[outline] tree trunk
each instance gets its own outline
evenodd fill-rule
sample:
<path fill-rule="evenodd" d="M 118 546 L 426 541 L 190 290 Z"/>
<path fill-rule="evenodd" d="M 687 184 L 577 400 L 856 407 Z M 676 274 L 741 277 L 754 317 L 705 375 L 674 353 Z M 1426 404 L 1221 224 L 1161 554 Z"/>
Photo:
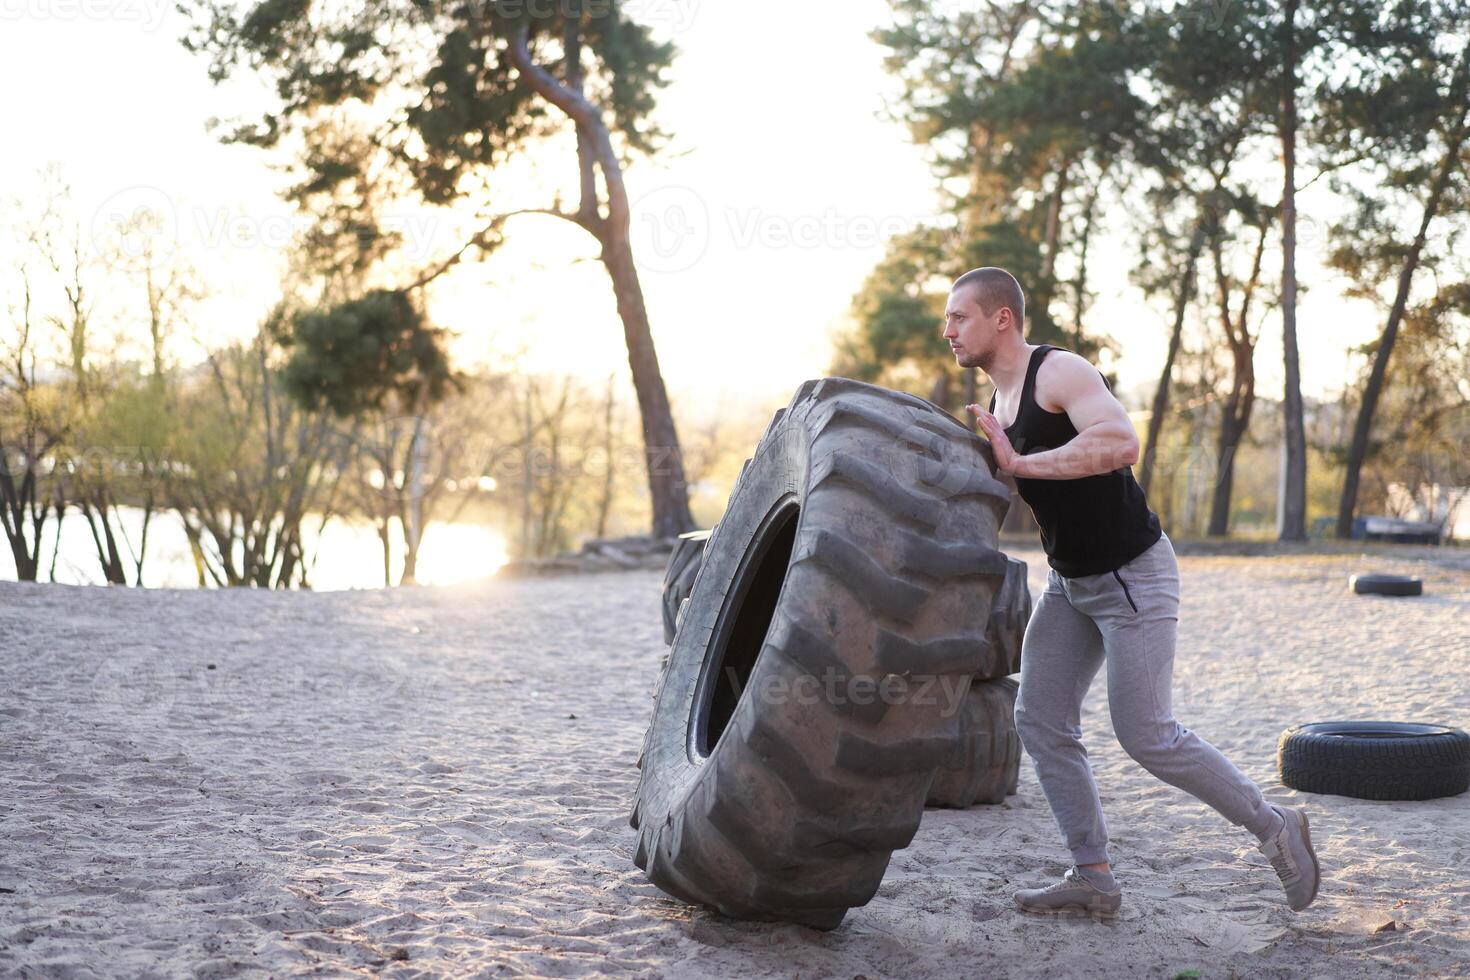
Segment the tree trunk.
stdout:
<path fill-rule="evenodd" d="M 522 496 L 519 558 L 524 559 L 533 557 L 532 532 L 532 502 L 534 487 L 534 475 L 532 467 L 536 450 L 534 439 L 535 425 L 534 425 L 532 389 L 534 381 L 528 376 L 525 380 L 526 387 L 524 402 L 524 434 L 525 448 L 522 469 Z"/>
<path fill-rule="evenodd" d="M 90 495 L 93 491 L 89 489 L 80 497 L 78 505 L 89 526 L 104 579 L 109 585 L 127 585 L 110 521 L 107 502 L 100 497 L 94 501 Z"/>
<path fill-rule="evenodd" d="M 379 521 L 378 534 L 381 543 L 382 559 L 382 574 L 385 588 L 391 588 L 393 584 L 391 573 L 391 524 L 389 518 L 385 517 Z"/>
<path fill-rule="evenodd" d="M 1196 512 L 1198 505 L 1198 496 L 1196 487 L 1199 470 L 1206 412 L 1202 411 L 1193 414 L 1189 432 L 1189 441 L 1191 449 L 1185 489 L 1185 497 L 1183 505 L 1182 526 L 1186 535 L 1196 533 Z"/>
<path fill-rule="evenodd" d="M 1211 243 L 1217 284 L 1220 321 L 1232 358 L 1231 391 L 1222 410 L 1217 447 L 1217 464 L 1210 517 L 1206 534 L 1220 537 L 1228 533 L 1231 499 L 1233 491 L 1234 460 L 1241 439 L 1247 430 L 1254 398 L 1254 374 L 1253 363 L 1255 340 L 1250 334 L 1249 315 L 1252 299 L 1259 282 L 1268 229 L 1263 222 L 1254 256 L 1250 276 L 1242 288 L 1242 300 L 1237 323 L 1230 310 L 1230 281 L 1225 272 L 1217 225 L 1216 236 Z"/>
<path fill-rule="evenodd" d="M 1062 202 L 1068 183 L 1072 162 L 1070 158 L 1065 158 L 1058 169 L 1052 193 L 1049 198 L 1043 232 L 1041 277 L 1048 282 L 1055 273 L 1055 261 L 1059 247 L 1060 233 L 1060 217 Z"/>
<path fill-rule="evenodd" d="M 26 582 L 33 582 L 37 581 L 39 561 L 30 555 L 22 538 L 10 538 L 13 559 L 17 569 L 17 581 Z"/>
<path fill-rule="evenodd" d="M 1057 255 L 1060 249 L 1061 233 L 1061 211 L 1064 197 L 1069 181 L 1073 160 L 1069 157 L 1060 162 L 1052 192 L 1047 202 L 1042 231 L 1042 262 L 1040 272 L 1040 281 L 1033 291 L 1039 308 L 1044 311 L 1050 319 L 1052 301 L 1057 291 L 1053 280 Z"/>
<path fill-rule="evenodd" d="M 613 283 L 619 315 L 623 324 L 633 382 L 641 413 L 652 510 L 652 533 L 658 537 L 671 537 L 695 528 L 688 504 L 688 490 L 678 438 L 649 326 L 645 304 L 629 240 L 630 208 L 621 166 L 599 108 L 587 100 L 581 91 L 581 71 L 574 67 L 564 85 L 532 60 L 527 44 L 527 28 L 523 25 L 506 49 L 512 62 L 535 90 L 572 119 L 577 126 L 582 199 L 574 220 L 596 236 L 603 247 L 601 258 Z M 596 198 L 589 195 L 597 185 L 588 177 L 593 160 L 602 171 L 607 214 L 601 216 Z M 575 49 L 581 42 L 574 39 L 570 47 Z"/>
<path fill-rule="evenodd" d="M 1303 542 L 1306 538 L 1306 446 L 1304 428 L 1304 410 L 1300 387 L 1300 366 L 1296 325 L 1296 306 L 1297 286 L 1295 263 L 1296 235 L 1295 181 L 1296 101 L 1296 48 L 1295 21 L 1298 0 L 1287 0 L 1284 17 L 1285 49 L 1284 79 L 1281 102 L 1281 130 L 1283 161 L 1282 236 L 1283 255 L 1282 314 L 1284 365 L 1283 427 L 1286 445 L 1286 470 L 1282 491 L 1284 495 L 1279 540 Z"/>
<path fill-rule="evenodd" d="M 1350 538 L 1356 507 L 1362 466 L 1365 460 L 1373 418 L 1384 383 L 1388 364 L 1407 303 L 1413 276 L 1419 263 L 1429 226 L 1437 214 L 1445 191 L 1458 164 L 1466 137 L 1466 112 L 1462 109 L 1457 123 L 1447 136 L 1447 147 L 1426 202 L 1417 233 L 1400 269 L 1396 295 L 1376 351 L 1374 361 L 1357 417 L 1346 467 L 1335 532 L 1338 538 Z M 1455 76 L 1463 84 L 1467 60 L 1463 58 Z"/>
<path fill-rule="evenodd" d="M 52 503 L 56 512 L 56 536 L 48 571 L 48 581 L 55 583 L 55 571 L 62 540 L 62 533 L 66 507 L 59 480 L 54 489 L 54 498 Z M 34 522 L 36 546 L 36 563 L 39 564 L 40 540 L 45 514 L 44 507 Z"/>
<path fill-rule="evenodd" d="M 154 493 L 150 490 L 146 495 L 144 501 L 139 546 L 135 557 L 134 568 L 135 573 L 134 584 L 140 587 L 144 586 L 142 573 L 146 558 L 146 550 L 149 531 L 156 504 Z"/>
<path fill-rule="evenodd" d="M 416 585 L 417 549 L 413 551 L 406 551 L 404 569 L 399 585 Z"/>
<path fill-rule="evenodd" d="M 1086 305 L 1089 249 L 1094 225 L 1096 207 L 1107 171 L 1106 166 L 1091 189 L 1085 206 L 1082 231 L 1078 241 L 1078 268 L 1072 284 L 1074 299 L 1073 350 L 1081 351 L 1083 331 L 1083 321 Z"/>
<path fill-rule="evenodd" d="M 0 452 L 0 509 L 0 520 L 7 538 L 17 572 L 17 581 L 36 581 L 39 565 L 41 521 L 34 521 L 34 554 L 31 543 L 26 540 L 25 525 L 28 514 L 34 514 L 34 475 L 28 468 L 21 482 L 21 487 L 17 489 L 2 452 Z M 44 507 L 41 512 L 44 518 Z"/>
<path fill-rule="evenodd" d="M 604 417 L 604 441 L 603 446 L 606 458 L 606 469 L 599 497 L 598 512 L 595 537 L 600 540 L 606 537 L 608 520 L 610 513 L 615 484 L 616 471 L 613 458 L 615 409 L 614 390 L 614 378 L 609 375 Z"/>
<path fill-rule="evenodd" d="M 936 375 L 933 382 L 928 400 L 935 404 L 943 410 L 948 411 L 950 384 L 950 378 L 947 370 L 941 369 Z"/>
<path fill-rule="evenodd" d="M 1212 497 L 1211 511 L 1206 531 L 1207 536 L 1222 537 L 1228 535 L 1228 528 L 1233 482 L 1234 458 L 1241 434 L 1236 421 L 1237 406 L 1233 397 L 1224 408 L 1218 436 L 1216 477 Z"/>
<path fill-rule="evenodd" d="M 1198 222 L 1192 234 L 1188 256 L 1176 300 L 1174 321 L 1165 360 L 1154 396 L 1151 414 L 1148 425 L 1146 446 L 1141 464 L 1139 484 L 1146 496 L 1149 490 L 1156 464 L 1157 448 L 1168 408 L 1173 369 L 1181 343 L 1186 314 L 1195 290 L 1198 258 L 1204 242 L 1203 223 Z"/>
<path fill-rule="evenodd" d="M 1234 464 L 1240 443 L 1248 429 L 1253 397 L 1247 392 L 1243 393 L 1238 390 L 1233 390 L 1223 410 L 1217 446 L 1218 465 L 1207 534 L 1211 536 L 1228 536 L 1233 483 Z"/>
<path fill-rule="evenodd" d="M 614 284 L 619 314 L 623 323 L 630 367 L 641 413 L 653 514 L 652 532 L 655 537 L 672 537 L 694 529 L 680 445 L 650 330 L 643 296 L 628 238 L 627 220 L 617 223 L 609 221 L 602 259 Z"/>
<path fill-rule="evenodd" d="M 412 407 L 414 420 L 408 451 L 408 519 L 405 538 L 405 565 L 400 584 L 410 585 L 416 583 L 417 560 L 425 528 L 423 501 L 426 482 L 426 451 L 424 433 L 428 396 L 428 378 L 422 378 Z"/>

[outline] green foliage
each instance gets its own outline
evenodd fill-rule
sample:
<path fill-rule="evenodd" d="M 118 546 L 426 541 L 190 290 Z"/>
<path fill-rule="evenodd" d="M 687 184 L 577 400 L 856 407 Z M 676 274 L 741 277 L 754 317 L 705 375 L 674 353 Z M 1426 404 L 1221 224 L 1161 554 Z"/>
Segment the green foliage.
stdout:
<path fill-rule="evenodd" d="M 1102 4 L 1070 6 L 1066 19 L 1047 28 L 1038 39 L 1037 46 L 995 90 L 989 101 L 978 106 L 980 122 L 1004 136 L 1005 152 L 1000 161 L 1014 181 L 1037 181 L 1056 160 L 1092 155 L 1099 159 L 1129 153 L 1132 134 L 1146 124 L 1149 106 L 1130 84 L 1151 57 L 1144 46 L 1141 27 L 1116 6 Z"/>
<path fill-rule="evenodd" d="M 422 314 L 404 292 L 380 290 L 329 309 L 302 312 L 292 318 L 292 333 L 280 338 L 291 354 L 281 373 L 285 388 L 298 403 L 311 410 L 330 409 L 339 419 L 382 407 L 394 395 L 405 409 L 415 413 L 446 396 L 448 387 L 460 384 L 451 371 L 442 340 L 444 331 L 426 325 Z"/>
<path fill-rule="evenodd" d="M 957 224 L 954 234 L 923 241 L 897 240 L 856 301 L 848 362 L 876 376 L 944 377 L 944 346 L 929 340 L 932 280 L 981 265 L 1003 265 L 1027 287 L 1027 337 L 1086 349 L 1087 259 L 1095 217 L 1120 217 L 1140 256 L 1130 280 L 1162 305 L 1185 339 L 1204 331 L 1198 355 L 1174 362 L 1174 386 L 1191 385 L 1195 418 L 1175 404 L 1190 437 L 1161 432 L 1160 446 L 1177 457 L 1165 460 L 1160 506 L 1199 519 L 1198 480 L 1187 474 L 1216 451 L 1201 422 L 1216 425 L 1221 401 L 1248 413 L 1254 394 L 1254 343 L 1277 303 L 1276 252 L 1282 195 L 1281 147 L 1286 64 L 1293 63 L 1297 189 L 1319 180 L 1352 206 L 1332 232 L 1328 262 L 1349 279 L 1348 294 L 1387 303 L 1408 257 L 1420 253 L 1412 239 L 1448 150 L 1465 143 L 1470 5 L 1462 0 L 1412 0 L 1388 5 L 1346 0 L 1296 3 L 1289 34 L 1283 4 L 1260 0 L 1215 4 L 1084 4 L 1069 0 L 1023 0 L 981 5 L 891 0 L 895 24 L 874 37 L 891 50 L 886 63 L 902 87 L 895 114 L 928 151 Z M 1470 199 L 1462 160 L 1438 203 L 1444 231 L 1428 237 L 1405 330 L 1421 325 L 1411 373 L 1436 377 L 1429 351 L 1454 364 L 1444 324 L 1463 322 L 1461 284 L 1470 279 L 1458 248 Z M 1392 400 L 1394 423 L 1370 447 L 1401 473 L 1426 470 L 1395 451 L 1404 445 L 1435 446 L 1420 455 L 1442 461 L 1454 455 L 1442 426 L 1432 435 L 1409 422 L 1457 408 L 1452 386 L 1436 380 Z M 1236 510 L 1247 520 L 1269 523 L 1274 488 L 1237 464 Z M 1298 243 L 1320 249 L 1322 226 L 1310 211 L 1298 218 Z M 1241 452 L 1275 467 L 1274 449 L 1247 432 Z M 1219 364 L 1216 322 L 1230 329 L 1232 358 Z"/>
<path fill-rule="evenodd" d="M 269 0 L 241 5 L 229 0 L 185 0 L 181 7 L 194 16 L 183 46 L 209 57 L 211 77 L 222 81 L 243 65 L 272 79 L 281 104 L 254 123 L 237 125 L 227 140 L 265 147 L 278 146 L 286 135 L 340 110 L 374 107 L 374 140 L 405 167 L 425 201 L 446 204 L 483 189 L 468 179 L 483 167 L 494 167 L 531 141 L 562 130 L 567 119 L 549 108 L 506 54 L 510 39 L 523 27 L 533 59 L 564 85 L 585 78 L 586 88 L 630 150 L 651 154 L 668 138 L 650 117 L 675 53 L 672 44 L 655 42 L 646 28 L 625 18 L 618 0 L 567 0 L 537 5 L 511 0 L 465 0 L 451 5 L 412 0 L 315 4 L 302 0 Z M 361 176 L 359 156 L 313 152 L 303 161 L 309 172 L 298 191 L 323 194 Z"/>
<path fill-rule="evenodd" d="M 107 467 L 123 478 L 119 483 L 123 489 L 119 496 L 134 497 L 131 478 L 142 476 L 146 481 L 152 478 L 147 469 L 161 457 L 174 431 L 175 417 L 168 392 L 156 377 L 130 372 L 117 372 L 108 387 L 96 391 L 90 410 L 76 421 L 72 439 L 80 446 L 107 447 L 112 457 Z M 115 484 L 111 488 L 116 494 L 119 484 Z"/>
<path fill-rule="evenodd" d="M 1470 31 L 1470 3 L 1409 3 L 1354 26 L 1353 37 L 1379 55 L 1375 71 L 1350 76 L 1332 86 L 1318 134 L 1325 151 L 1335 163 L 1368 161 L 1367 165 L 1334 173 L 1331 186 L 1351 207 L 1330 228 L 1332 245 L 1327 262 L 1348 277 L 1348 294 L 1388 306 L 1400 272 L 1415 247 L 1414 239 L 1445 157 L 1463 155 L 1470 93 L 1467 89 L 1467 52 L 1447 58 L 1442 50 L 1446 31 L 1461 37 Z M 1436 207 L 1441 224 L 1470 208 L 1470 187 L 1462 164 L 1453 168 Z M 1436 240 L 1431 234 L 1417 260 L 1426 274 L 1446 276 L 1441 267 L 1457 253 L 1453 238 Z"/>
<path fill-rule="evenodd" d="M 1040 258 L 1035 243 L 1005 224 L 984 226 L 967 239 L 933 228 L 925 228 L 894 238 L 886 255 L 868 276 L 852 303 L 851 316 L 854 331 L 836 338 L 830 372 L 930 396 L 932 379 L 959 372 L 942 334 L 950 284 L 966 270 L 983 265 L 999 265 L 1012 271 L 1024 285 L 1040 278 Z M 1030 343 L 1073 344 L 1045 309 L 1027 307 L 1025 334 Z"/>
<path fill-rule="evenodd" d="M 949 284 L 968 269 L 999 265 L 1016 275 L 1027 295 L 1024 335 L 1031 343 L 1056 343 L 1092 357 L 1107 341 L 1086 336 L 1081 323 L 1091 295 L 1084 271 L 1094 206 L 1110 172 L 1126 157 L 1145 121 L 1145 101 L 1131 85 L 1149 55 L 1139 23 L 1114 6 L 1015 2 L 967 9 L 920 0 L 892 0 L 894 26 L 874 32 L 874 39 L 891 50 L 884 62 L 903 86 L 895 114 L 930 154 L 943 198 L 958 218 L 954 229 L 927 229 L 893 240 L 887 257 L 866 281 L 852 308 L 857 335 L 842 340 L 835 365 L 865 378 L 923 384 L 958 371 L 940 333 Z"/>
<path fill-rule="evenodd" d="M 983 266 L 999 266 L 1011 272 L 1027 291 L 1024 334 L 1028 342 L 1036 344 L 1047 343 L 1070 346 L 1075 338 L 1068 337 L 1053 315 L 1045 300 L 1056 289 L 1056 280 L 1043 272 L 1044 260 L 1039 242 L 1016 225 L 1004 222 L 993 222 L 974 229 L 967 234 L 957 250 L 956 278 L 966 270 Z M 1080 345 L 1080 352 L 1085 353 L 1094 348 L 1085 343 Z"/>
<path fill-rule="evenodd" d="M 895 238 L 885 256 L 868 276 L 852 303 L 853 333 L 836 337 L 832 373 L 874 382 L 884 378 L 885 368 L 908 358 L 936 366 L 945 348 L 940 336 L 945 298 L 929 284 L 934 270 L 944 262 L 945 236 L 934 229 L 921 229 Z"/>
<path fill-rule="evenodd" d="M 1455 489 L 1470 485 L 1470 465 L 1464 447 L 1470 444 L 1470 350 L 1470 284 L 1463 280 L 1447 284 L 1407 310 L 1393 353 L 1396 375 L 1409 381 L 1385 387 L 1366 454 L 1359 512 L 1382 513 L 1390 512 L 1389 484 L 1401 484 L 1410 496 L 1427 505 L 1436 488 Z M 1367 347 L 1370 357 L 1378 347 L 1377 341 Z M 1340 464 L 1346 454 L 1340 450 L 1336 454 Z"/>

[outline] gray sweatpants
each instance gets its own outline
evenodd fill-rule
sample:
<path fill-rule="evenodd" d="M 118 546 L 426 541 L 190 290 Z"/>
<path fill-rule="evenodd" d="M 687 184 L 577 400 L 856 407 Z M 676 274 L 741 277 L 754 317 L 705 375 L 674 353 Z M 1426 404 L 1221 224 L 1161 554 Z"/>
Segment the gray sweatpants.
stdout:
<path fill-rule="evenodd" d="M 1258 836 L 1275 821 L 1260 789 L 1210 744 L 1174 719 L 1170 701 L 1179 607 L 1178 565 L 1171 541 L 1165 536 L 1114 573 L 1066 578 L 1051 569 L 1047 586 L 1033 612 L 1024 635 L 1015 721 L 1024 748 L 1033 759 L 1039 780 L 1075 864 L 1110 862 L 1107 846 L 1109 837 L 1080 728 L 1080 707 L 1094 676 L 1106 660 L 1108 701 L 1115 732 L 1124 750 L 1153 775 L 1193 795 Z"/>

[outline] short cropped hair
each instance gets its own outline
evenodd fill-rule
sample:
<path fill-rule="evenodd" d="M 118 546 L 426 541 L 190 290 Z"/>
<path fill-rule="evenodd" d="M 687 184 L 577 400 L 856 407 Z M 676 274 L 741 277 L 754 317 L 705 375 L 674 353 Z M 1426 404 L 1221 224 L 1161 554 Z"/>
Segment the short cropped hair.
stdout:
<path fill-rule="evenodd" d="M 1020 284 L 1010 273 L 1000 267 L 981 267 L 965 273 L 955 281 L 952 290 L 957 290 L 964 286 L 973 285 L 977 302 L 985 316 L 992 316 L 1002 306 L 1011 310 L 1019 331 L 1024 323 L 1025 301 Z"/>

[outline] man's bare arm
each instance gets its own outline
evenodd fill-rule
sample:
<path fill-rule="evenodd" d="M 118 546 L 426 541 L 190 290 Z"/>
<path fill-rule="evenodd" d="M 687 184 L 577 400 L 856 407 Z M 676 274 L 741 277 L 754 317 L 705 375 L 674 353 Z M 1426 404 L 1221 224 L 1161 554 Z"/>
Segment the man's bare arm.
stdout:
<path fill-rule="evenodd" d="M 1059 353 L 1051 356 L 1059 360 L 1051 376 L 1058 384 L 1048 386 L 1052 401 L 1065 411 L 1078 434 L 1064 446 L 1015 458 L 1013 471 L 1017 477 L 1036 479 L 1071 479 L 1106 473 L 1135 463 L 1139 457 L 1139 442 L 1134 428 L 1123 407 L 1108 389 L 1102 377 L 1090 363 L 1074 355 L 1065 357 Z"/>

